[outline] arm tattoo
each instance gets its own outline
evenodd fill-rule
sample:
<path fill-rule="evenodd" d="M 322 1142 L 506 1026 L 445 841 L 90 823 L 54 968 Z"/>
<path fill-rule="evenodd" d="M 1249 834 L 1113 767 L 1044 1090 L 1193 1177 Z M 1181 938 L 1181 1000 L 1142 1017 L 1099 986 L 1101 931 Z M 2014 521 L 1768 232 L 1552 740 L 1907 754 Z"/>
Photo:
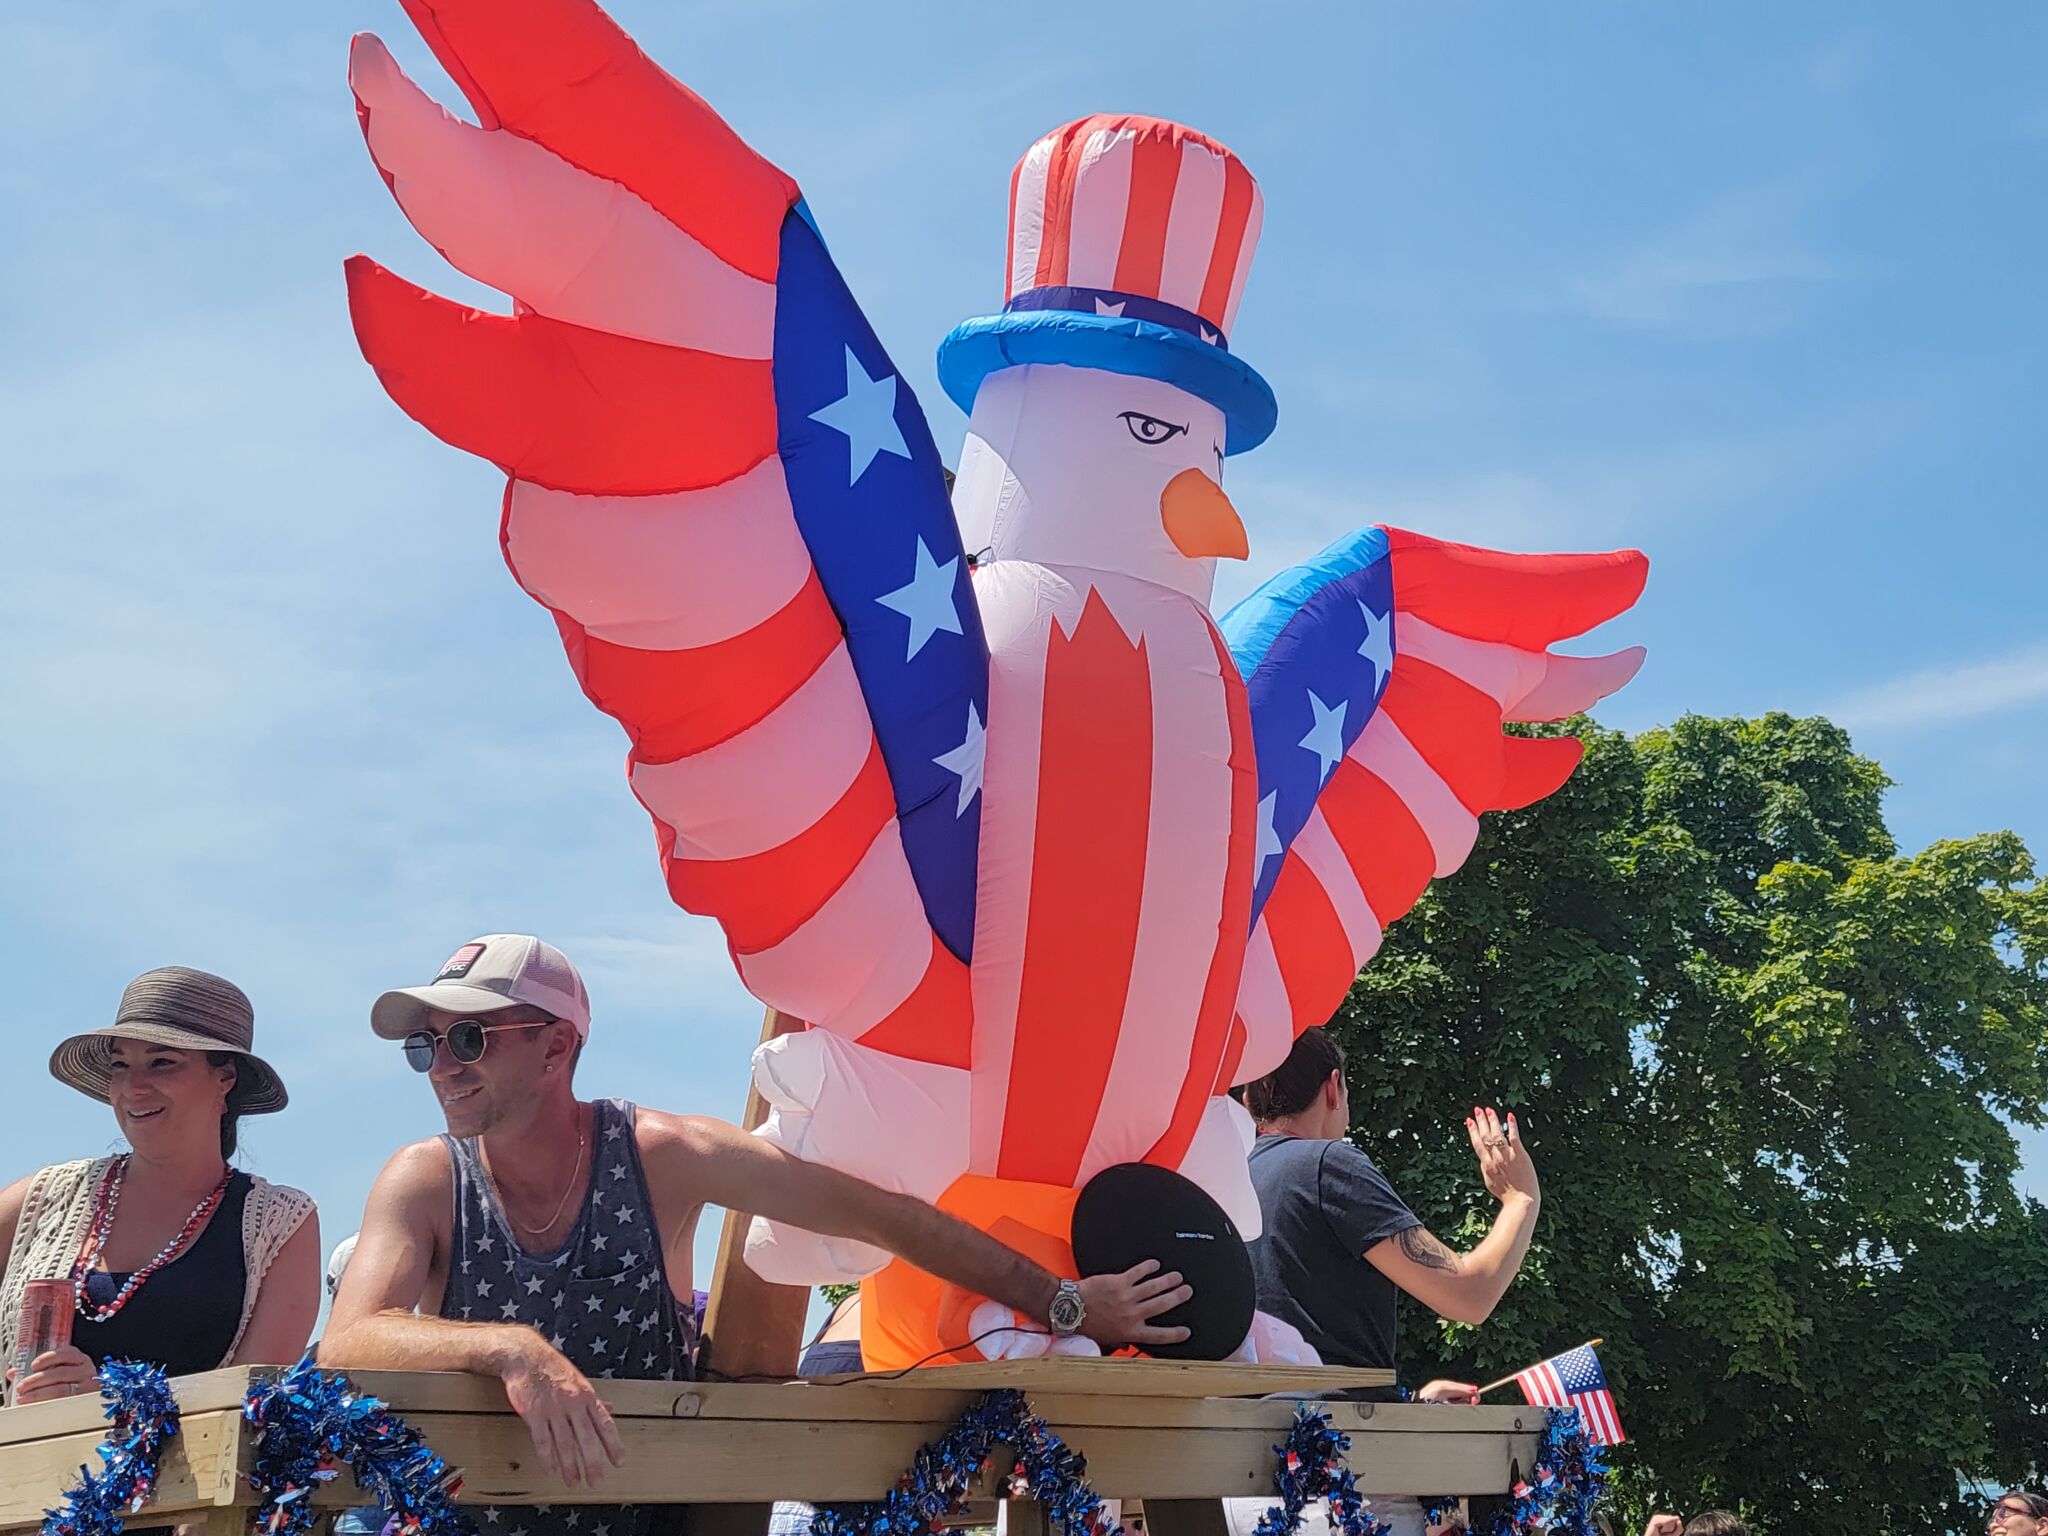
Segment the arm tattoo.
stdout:
<path fill-rule="evenodd" d="M 1457 1266 L 1456 1256 L 1424 1227 L 1418 1226 L 1403 1230 L 1397 1237 L 1404 1256 L 1424 1267 L 1455 1273 Z"/>

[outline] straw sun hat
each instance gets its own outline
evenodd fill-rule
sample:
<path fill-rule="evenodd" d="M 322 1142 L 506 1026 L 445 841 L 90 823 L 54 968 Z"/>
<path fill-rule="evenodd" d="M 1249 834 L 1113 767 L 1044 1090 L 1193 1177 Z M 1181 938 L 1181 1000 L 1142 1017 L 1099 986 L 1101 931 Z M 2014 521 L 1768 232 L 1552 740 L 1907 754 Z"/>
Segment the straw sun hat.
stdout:
<path fill-rule="evenodd" d="M 216 975 L 175 965 L 146 972 L 126 987 L 113 1025 L 65 1039 L 51 1056 L 50 1069 L 55 1078 L 102 1102 L 108 1101 L 113 1040 L 129 1039 L 185 1050 L 230 1052 L 237 1056 L 237 1080 L 226 1103 L 229 1110 L 242 1115 L 281 1111 L 287 1104 L 287 1093 L 276 1071 L 252 1051 L 254 1015 L 250 1000 L 236 985 Z"/>

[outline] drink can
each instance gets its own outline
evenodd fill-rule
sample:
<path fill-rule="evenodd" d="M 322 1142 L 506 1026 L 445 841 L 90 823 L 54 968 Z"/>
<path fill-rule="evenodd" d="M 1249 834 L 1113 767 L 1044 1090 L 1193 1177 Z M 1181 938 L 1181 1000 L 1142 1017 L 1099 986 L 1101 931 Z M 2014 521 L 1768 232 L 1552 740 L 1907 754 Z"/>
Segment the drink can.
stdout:
<path fill-rule="evenodd" d="M 70 1343 L 76 1295 L 72 1281 L 64 1279 L 29 1280 L 25 1286 L 17 1338 L 17 1350 L 14 1365 L 17 1380 L 27 1373 L 33 1361 L 44 1353 Z"/>

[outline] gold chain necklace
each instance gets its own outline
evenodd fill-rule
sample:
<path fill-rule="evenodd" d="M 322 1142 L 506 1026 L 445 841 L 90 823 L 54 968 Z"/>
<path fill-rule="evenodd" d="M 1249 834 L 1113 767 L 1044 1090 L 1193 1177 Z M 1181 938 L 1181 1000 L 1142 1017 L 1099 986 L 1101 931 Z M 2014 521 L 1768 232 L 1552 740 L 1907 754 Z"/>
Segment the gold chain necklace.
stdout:
<path fill-rule="evenodd" d="M 578 1155 L 569 1181 L 554 1211 L 542 1225 L 530 1227 L 518 1219 L 512 1212 L 489 1166 L 488 1154 L 478 1142 L 486 1174 L 490 1179 L 500 1208 L 515 1227 L 528 1235 L 538 1235 L 548 1232 L 559 1219 L 578 1183 L 587 1144 L 587 1135 L 583 1129 L 579 1112 L 579 1128 Z"/>

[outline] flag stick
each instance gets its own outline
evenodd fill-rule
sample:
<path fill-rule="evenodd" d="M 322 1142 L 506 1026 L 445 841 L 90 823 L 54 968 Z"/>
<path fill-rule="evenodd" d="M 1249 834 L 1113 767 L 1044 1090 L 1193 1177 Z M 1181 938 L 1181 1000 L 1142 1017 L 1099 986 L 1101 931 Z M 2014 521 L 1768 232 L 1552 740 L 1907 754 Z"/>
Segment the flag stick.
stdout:
<path fill-rule="evenodd" d="M 1477 1395 L 1482 1397 L 1494 1390 L 1514 1383 L 1520 1372 L 1479 1387 Z M 1584 1347 L 1591 1348 L 1596 1348 L 1604 1343 L 1604 1339 L 1597 1337 L 1588 1341 Z"/>

